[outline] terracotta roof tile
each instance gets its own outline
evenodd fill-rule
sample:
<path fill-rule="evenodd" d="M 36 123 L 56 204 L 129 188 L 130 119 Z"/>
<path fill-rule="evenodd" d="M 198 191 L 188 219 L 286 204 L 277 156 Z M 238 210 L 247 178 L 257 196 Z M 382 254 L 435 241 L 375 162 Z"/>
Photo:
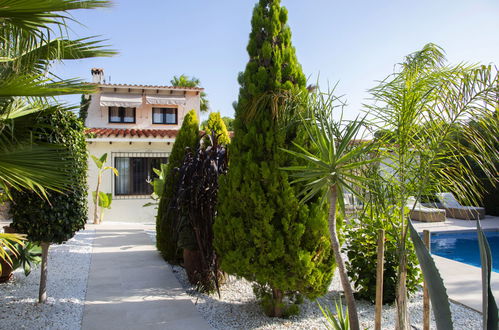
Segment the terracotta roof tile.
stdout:
<path fill-rule="evenodd" d="M 86 130 L 86 134 L 92 135 L 98 138 L 115 137 L 119 138 L 120 137 L 126 138 L 127 137 L 138 137 L 138 138 L 151 136 L 155 138 L 175 138 L 179 132 L 178 130 L 160 129 L 137 129 L 99 128 L 90 128 Z"/>

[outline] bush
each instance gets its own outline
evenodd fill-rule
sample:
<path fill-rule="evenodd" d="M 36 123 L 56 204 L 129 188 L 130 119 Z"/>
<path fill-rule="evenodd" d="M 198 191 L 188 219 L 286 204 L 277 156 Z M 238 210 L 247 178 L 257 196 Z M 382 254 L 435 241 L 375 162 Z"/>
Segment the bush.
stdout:
<path fill-rule="evenodd" d="M 207 135 L 211 135 L 213 133 L 217 138 L 219 144 L 226 145 L 230 144 L 230 139 L 228 131 L 224 121 L 221 117 L 219 112 L 211 112 L 208 119 L 203 127 L 202 127 Z M 208 145 L 210 144 L 210 140 L 206 136 L 205 140 L 205 144 Z"/>
<path fill-rule="evenodd" d="M 178 235 L 174 225 L 174 221 L 178 215 L 171 206 L 176 196 L 173 188 L 177 186 L 178 178 L 178 173 L 174 170 L 181 166 L 185 156 L 187 147 L 194 151 L 199 143 L 199 123 L 195 111 L 191 110 L 185 117 L 181 128 L 173 146 L 172 151 L 169 157 L 165 177 L 163 193 L 160 197 L 158 208 L 158 213 L 156 219 L 156 244 L 158 250 L 166 261 L 173 264 L 177 264 L 181 259 L 181 255 L 177 245 Z"/>
<path fill-rule="evenodd" d="M 43 242 L 60 244 L 72 238 L 76 232 L 84 228 L 87 218 L 87 151 L 83 125 L 72 112 L 58 110 L 52 113 L 42 115 L 37 120 L 41 127 L 32 132 L 36 143 L 52 143 L 62 145 L 61 156 L 72 163 L 65 171 L 73 182 L 69 191 L 63 193 L 53 192 L 47 192 L 49 202 L 33 192 L 13 192 L 13 201 L 11 207 L 13 222 L 11 226 L 16 232 L 27 234 L 29 240 L 35 242 Z M 62 151 L 70 153 L 66 153 L 62 156 Z"/>
<path fill-rule="evenodd" d="M 199 250 L 199 264 L 190 269 L 184 259 L 187 272 L 201 291 L 209 292 L 219 288 L 219 280 L 221 276 L 218 259 L 213 248 L 213 224 L 216 213 L 219 175 L 226 174 L 227 168 L 227 155 L 225 147 L 219 144 L 214 131 L 210 137 L 210 143 L 208 147 L 201 147 L 195 152 L 188 152 L 179 171 L 179 184 L 176 190 L 177 200 L 177 207 L 182 219 L 179 225 L 184 225 L 185 229 L 180 235 L 191 232 L 190 239 L 186 242 L 184 237 L 179 237 L 179 247 L 189 250 Z M 192 239 L 196 243 L 192 246 Z M 199 274 L 192 274 L 197 270 Z"/>
<path fill-rule="evenodd" d="M 287 23 L 287 10 L 280 6 L 280 0 L 261 0 L 253 7 L 252 30 L 247 48 L 250 59 L 244 72 L 239 75 L 240 89 L 234 124 L 234 136 L 228 150 L 230 160 L 228 174 L 220 178 L 219 205 L 214 226 L 214 245 L 221 260 L 221 267 L 224 271 L 257 283 L 257 290 L 268 316 L 280 317 L 298 312 L 293 298 L 297 293 L 312 299 L 326 293 L 334 270 L 334 259 L 332 254 L 327 221 L 327 205 L 315 198 L 306 203 L 300 203 L 298 195 L 303 186 L 290 184 L 291 179 L 283 167 L 298 164 L 281 149 L 289 149 L 295 143 L 305 146 L 303 130 L 295 123 L 299 115 L 287 109 L 277 109 L 270 98 L 276 93 L 295 92 L 307 95 L 306 78 L 297 59 L 291 41 L 291 32 Z M 286 125 L 283 119 L 288 119 L 296 125 Z"/>
<path fill-rule="evenodd" d="M 60 244 L 72 238 L 76 232 L 84 228 L 87 218 L 87 151 L 83 123 L 72 112 L 59 110 L 53 112 L 44 114 L 36 118 L 37 128 L 33 130 L 33 138 L 36 143 L 47 143 L 60 145 L 61 164 L 68 164 L 61 169 L 69 178 L 71 185 L 68 191 L 62 192 L 47 192 L 48 201 L 34 192 L 18 191 L 13 192 L 11 210 L 13 222 L 10 226 L 17 232 L 27 234 L 27 238 L 33 242 L 40 242 L 42 250 L 42 265 L 40 283 L 39 302 L 45 302 L 46 297 L 47 262 L 50 243 Z"/>
<path fill-rule="evenodd" d="M 383 288 L 383 303 L 394 303 L 396 296 L 396 290 L 398 263 L 398 254 L 396 238 L 397 234 L 393 227 L 388 219 L 371 217 L 368 213 L 361 217 L 360 223 L 353 223 L 347 226 L 345 234 L 346 242 L 346 246 L 343 250 L 348 255 L 348 260 L 346 264 L 348 275 L 354 283 L 357 297 L 374 303 L 376 296 L 376 281 L 377 251 L 378 229 L 385 229 L 385 262 Z M 412 242 L 408 241 L 408 250 L 407 281 L 407 287 L 408 295 L 416 292 L 422 280 L 417 258 L 413 247 Z M 397 219 L 393 219 L 395 224 Z"/>

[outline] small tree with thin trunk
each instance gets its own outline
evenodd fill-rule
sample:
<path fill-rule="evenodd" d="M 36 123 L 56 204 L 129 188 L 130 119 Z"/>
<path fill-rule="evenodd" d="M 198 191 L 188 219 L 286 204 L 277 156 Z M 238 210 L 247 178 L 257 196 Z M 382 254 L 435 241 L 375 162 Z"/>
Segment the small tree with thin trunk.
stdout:
<path fill-rule="evenodd" d="M 87 218 L 87 151 L 83 124 L 72 112 L 59 110 L 50 114 L 46 114 L 37 118 L 39 127 L 33 131 L 33 135 L 38 143 L 55 143 L 61 145 L 61 164 L 68 164 L 61 169 L 72 183 L 69 191 L 63 193 L 53 192 L 47 192 L 48 202 L 34 192 L 18 191 L 13 192 L 13 202 L 10 209 L 14 220 L 11 226 L 15 231 L 25 234 L 30 241 L 39 242 L 42 248 L 42 259 L 39 298 L 40 303 L 45 302 L 47 297 L 46 291 L 47 271 L 47 265 L 49 248 L 52 243 L 60 244 L 72 238 L 76 232 L 84 228 Z"/>

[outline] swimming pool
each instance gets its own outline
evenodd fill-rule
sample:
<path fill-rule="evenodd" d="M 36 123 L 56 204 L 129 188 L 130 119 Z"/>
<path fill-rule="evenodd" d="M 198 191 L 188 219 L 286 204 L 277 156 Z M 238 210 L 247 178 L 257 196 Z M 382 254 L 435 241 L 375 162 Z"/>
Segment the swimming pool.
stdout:
<path fill-rule="evenodd" d="M 474 231 L 467 231 L 465 232 L 444 232 L 432 233 L 431 238 L 431 253 L 443 257 L 468 264 L 477 267 L 481 267 L 480 254 L 479 250 L 477 233 Z M 499 231 L 484 231 L 490 246 L 492 257 L 492 271 L 499 273 Z"/>

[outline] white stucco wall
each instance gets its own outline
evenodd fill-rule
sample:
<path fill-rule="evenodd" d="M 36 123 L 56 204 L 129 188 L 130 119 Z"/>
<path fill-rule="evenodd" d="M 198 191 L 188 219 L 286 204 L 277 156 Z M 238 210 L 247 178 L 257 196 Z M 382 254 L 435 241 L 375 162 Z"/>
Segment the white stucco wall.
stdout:
<path fill-rule="evenodd" d="M 170 129 L 175 130 L 180 129 L 184 117 L 190 110 L 194 109 L 197 113 L 198 118 L 200 118 L 200 97 L 198 93 L 193 91 L 187 91 L 184 96 L 184 91 L 177 91 L 159 90 L 157 93 L 156 90 L 149 90 L 131 89 L 130 93 L 127 89 L 118 89 L 114 93 L 114 89 L 103 89 L 101 93 L 133 94 L 138 95 L 172 96 L 185 97 L 185 105 L 162 105 L 156 105 L 146 104 L 144 96 L 142 105 L 136 108 L 136 122 L 127 124 L 125 123 L 109 123 L 108 111 L 108 107 L 100 106 L 100 93 L 92 94 L 91 101 L 88 111 L 88 115 L 85 123 L 87 127 L 96 128 L 117 128 L 150 129 Z M 178 120 L 176 125 L 166 124 L 152 124 L 152 107 L 174 107 L 178 108 Z"/>
<path fill-rule="evenodd" d="M 123 199 L 123 196 L 114 196 L 114 180 L 112 172 L 107 170 L 104 174 L 100 190 L 107 193 L 113 193 L 113 199 L 111 209 L 105 210 L 104 215 L 104 221 L 133 222 L 154 223 L 157 210 L 153 207 L 143 207 L 143 205 L 151 201 L 148 195 L 142 198 Z M 108 157 L 107 166 L 114 166 L 114 160 L 113 153 L 126 152 L 171 153 L 173 143 L 161 142 L 151 142 L 151 144 L 144 142 L 115 142 L 111 144 L 108 142 L 93 142 L 87 144 L 89 154 L 99 157 L 105 153 L 108 153 Z M 93 222 L 94 207 L 91 192 L 95 190 L 97 184 L 98 170 L 92 159 L 89 158 L 88 184 L 89 186 L 88 203 L 89 207 L 89 222 Z"/>

